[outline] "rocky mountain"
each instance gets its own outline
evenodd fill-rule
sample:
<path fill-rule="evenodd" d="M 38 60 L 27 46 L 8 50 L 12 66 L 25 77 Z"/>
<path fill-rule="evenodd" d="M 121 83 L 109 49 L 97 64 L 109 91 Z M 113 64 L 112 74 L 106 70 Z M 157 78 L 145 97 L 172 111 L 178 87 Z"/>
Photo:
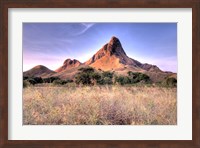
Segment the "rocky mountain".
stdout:
<path fill-rule="evenodd" d="M 75 75 L 78 73 L 78 69 L 81 67 L 92 67 L 96 69 L 98 71 L 111 71 L 115 72 L 116 75 L 127 75 L 128 71 L 145 73 L 146 74 L 150 76 L 150 77 L 154 82 L 161 81 L 166 77 L 176 77 L 176 74 L 171 72 L 165 72 L 161 70 L 155 65 L 148 64 L 146 63 L 144 64 L 136 60 L 129 57 L 128 56 L 125 52 L 121 44 L 120 40 L 116 37 L 113 36 L 107 44 L 106 44 L 100 49 L 87 61 L 83 63 L 82 63 L 75 59 L 71 60 L 72 59 L 66 59 L 61 67 L 60 67 L 54 71 L 51 70 L 44 66 L 40 65 L 37 66 L 28 71 L 24 72 L 24 76 L 45 77 L 53 76 L 58 77 L 62 79 L 74 79 Z"/>
<path fill-rule="evenodd" d="M 136 60 L 129 58 L 126 54 L 118 38 L 117 38 L 113 36 L 110 41 L 106 44 L 95 54 L 89 60 L 84 63 L 86 65 L 88 65 L 97 69 L 106 70 L 104 71 L 111 70 L 121 70 L 128 67 L 133 69 L 135 71 L 150 71 L 161 72 L 161 71 L 157 66 L 149 64 L 143 64 Z"/>
<path fill-rule="evenodd" d="M 64 71 L 68 69 L 74 68 L 80 66 L 82 63 L 75 59 L 71 60 L 72 59 L 66 59 L 61 67 L 60 67 L 56 70 L 54 71 L 59 72 L 60 72 Z"/>
<path fill-rule="evenodd" d="M 23 72 L 23 76 L 32 77 L 47 77 L 52 75 L 56 73 L 57 72 L 53 71 L 42 65 L 38 65 L 36 66 L 31 69 L 27 71 Z"/>

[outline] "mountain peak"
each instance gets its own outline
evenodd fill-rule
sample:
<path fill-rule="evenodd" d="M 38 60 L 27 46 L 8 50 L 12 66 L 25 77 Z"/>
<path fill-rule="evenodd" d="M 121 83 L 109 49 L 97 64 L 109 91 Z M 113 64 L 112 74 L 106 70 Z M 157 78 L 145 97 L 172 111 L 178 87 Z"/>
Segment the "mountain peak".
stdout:
<path fill-rule="evenodd" d="M 66 59 L 63 64 L 63 65 L 54 71 L 59 72 L 66 70 L 67 69 L 69 69 L 80 66 L 82 63 L 79 61 L 75 59 L 71 60 L 73 59 Z"/>
<path fill-rule="evenodd" d="M 66 59 L 63 64 L 63 65 L 67 64 L 70 65 L 78 63 L 81 63 L 77 60 L 75 59 L 71 60 L 73 59 Z"/>
<path fill-rule="evenodd" d="M 114 55 L 119 56 L 122 54 L 123 54 L 127 55 L 126 54 L 123 49 L 120 41 L 117 37 L 113 36 L 113 38 L 112 36 L 109 42 L 103 46 L 102 50 L 104 50 L 106 54 L 108 54 L 110 56 Z"/>
<path fill-rule="evenodd" d="M 127 61 L 123 61 L 127 59 L 127 56 L 121 44 L 119 39 L 117 37 L 113 36 L 114 37 L 111 37 L 110 41 L 101 48 L 97 53 L 92 56 L 92 58 L 85 62 L 85 65 L 90 65 L 95 62 L 100 60 L 99 64 L 104 63 L 104 66 L 107 62 L 107 65 L 110 61 L 110 65 L 112 63 L 114 65 L 114 63 L 117 63 L 117 66 L 111 66 L 112 67 L 119 67 L 120 63 L 124 63 Z M 111 60 L 112 59 L 114 60 Z M 118 61 L 120 62 L 117 62 Z"/>
<path fill-rule="evenodd" d="M 110 40 L 110 42 L 115 42 L 120 40 L 117 38 L 118 37 L 112 36 Z"/>

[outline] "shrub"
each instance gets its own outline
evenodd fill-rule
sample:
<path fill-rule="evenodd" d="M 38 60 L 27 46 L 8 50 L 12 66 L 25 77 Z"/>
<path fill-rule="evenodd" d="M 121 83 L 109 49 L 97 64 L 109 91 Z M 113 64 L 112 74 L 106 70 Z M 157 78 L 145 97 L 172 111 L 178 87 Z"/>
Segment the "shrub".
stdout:
<path fill-rule="evenodd" d="M 43 79 L 40 77 L 34 77 L 33 80 L 37 83 L 43 83 Z"/>
<path fill-rule="evenodd" d="M 55 85 L 63 85 L 67 83 L 67 81 L 61 80 L 54 80 L 53 83 Z"/>
<path fill-rule="evenodd" d="M 128 74 L 128 75 L 130 79 L 132 84 L 135 83 L 141 82 L 145 82 L 146 83 L 151 81 L 149 76 L 145 74 L 137 72 L 133 72 L 129 71 Z"/>
<path fill-rule="evenodd" d="M 23 76 L 23 80 L 26 80 L 30 77 L 25 76 Z"/>
<path fill-rule="evenodd" d="M 44 78 L 43 81 L 45 83 L 54 83 L 52 82 L 56 80 L 60 80 L 60 78 L 59 77 L 51 77 L 47 78 Z"/>
<path fill-rule="evenodd" d="M 73 81 L 74 80 L 66 79 L 66 83 L 72 83 Z"/>
<path fill-rule="evenodd" d="M 93 73 L 94 72 L 94 68 L 90 67 L 86 67 L 88 68 L 79 68 L 78 70 L 84 73 Z"/>
<path fill-rule="evenodd" d="M 109 77 L 105 77 L 102 79 L 103 81 L 102 80 L 103 84 L 109 84 L 107 85 L 113 84 L 112 80 L 113 79 Z"/>
<path fill-rule="evenodd" d="M 25 88 L 29 86 L 30 86 L 30 84 L 27 80 L 23 80 L 23 88 Z"/>
<path fill-rule="evenodd" d="M 103 78 L 108 77 L 109 78 L 113 78 L 113 73 L 109 72 L 110 71 L 106 71 L 102 73 Z"/>
<path fill-rule="evenodd" d="M 37 82 L 32 78 L 27 78 L 29 79 L 25 80 L 26 81 L 33 85 L 37 84 Z"/>
<path fill-rule="evenodd" d="M 131 83 L 131 79 L 129 77 L 125 76 L 126 77 L 122 76 L 119 76 L 115 77 L 115 82 L 120 84 L 121 85 L 130 84 Z"/>
<path fill-rule="evenodd" d="M 78 73 L 75 77 L 75 82 L 78 84 L 88 85 L 91 84 L 91 77 L 89 73 L 84 72 L 82 73 Z"/>
<path fill-rule="evenodd" d="M 172 77 L 168 78 L 170 77 L 165 78 L 165 79 L 162 83 L 164 86 L 173 87 L 177 86 L 177 79 Z"/>
<path fill-rule="evenodd" d="M 98 72 L 94 72 L 96 71 L 92 68 L 91 67 L 87 68 L 80 68 L 79 71 L 80 71 L 75 77 L 75 82 L 78 84 L 88 85 L 95 84 L 99 83 L 102 77 L 101 76 Z"/>

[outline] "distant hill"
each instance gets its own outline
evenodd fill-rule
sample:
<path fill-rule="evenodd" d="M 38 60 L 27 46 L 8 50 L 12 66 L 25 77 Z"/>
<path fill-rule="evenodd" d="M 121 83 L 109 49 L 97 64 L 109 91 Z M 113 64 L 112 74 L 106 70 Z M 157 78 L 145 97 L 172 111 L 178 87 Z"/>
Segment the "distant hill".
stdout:
<path fill-rule="evenodd" d="M 92 67 L 99 71 L 110 71 L 115 72 L 116 75 L 127 75 L 128 71 L 145 73 L 146 74 L 150 77 L 152 81 L 156 82 L 161 81 L 165 78 L 168 77 L 177 77 L 176 73 L 169 72 L 165 72 L 160 69 L 155 65 L 150 64 L 146 63 L 143 64 L 136 60 L 129 57 L 128 57 L 123 48 L 119 39 L 118 38 L 113 36 L 107 44 L 106 44 L 100 49 L 87 61 L 83 63 L 82 63 L 75 59 L 74 60 L 68 59 L 64 61 L 63 65 L 54 71 L 51 70 L 44 66 L 39 65 L 35 67 L 28 71 L 24 72 L 24 76 L 38 76 L 42 77 L 55 76 L 59 77 L 62 79 L 74 79 L 74 78 L 77 73 L 79 68 L 82 67 Z"/>
<path fill-rule="evenodd" d="M 23 76 L 32 77 L 47 77 L 52 75 L 56 73 L 57 72 L 53 71 L 42 65 L 38 65 L 36 66 L 31 69 L 27 71 L 23 72 Z"/>

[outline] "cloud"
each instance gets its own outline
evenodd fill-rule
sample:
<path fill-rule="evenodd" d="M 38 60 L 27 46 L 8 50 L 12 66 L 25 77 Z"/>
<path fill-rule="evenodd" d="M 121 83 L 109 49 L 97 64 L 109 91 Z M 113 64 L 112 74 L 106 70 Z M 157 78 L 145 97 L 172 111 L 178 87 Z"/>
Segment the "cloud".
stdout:
<path fill-rule="evenodd" d="M 94 23 L 81 23 L 81 24 L 83 27 L 83 29 L 79 30 L 81 31 L 74 34 L 75 36 L 80 35 L 84 33 L 94 25 Z"/>

